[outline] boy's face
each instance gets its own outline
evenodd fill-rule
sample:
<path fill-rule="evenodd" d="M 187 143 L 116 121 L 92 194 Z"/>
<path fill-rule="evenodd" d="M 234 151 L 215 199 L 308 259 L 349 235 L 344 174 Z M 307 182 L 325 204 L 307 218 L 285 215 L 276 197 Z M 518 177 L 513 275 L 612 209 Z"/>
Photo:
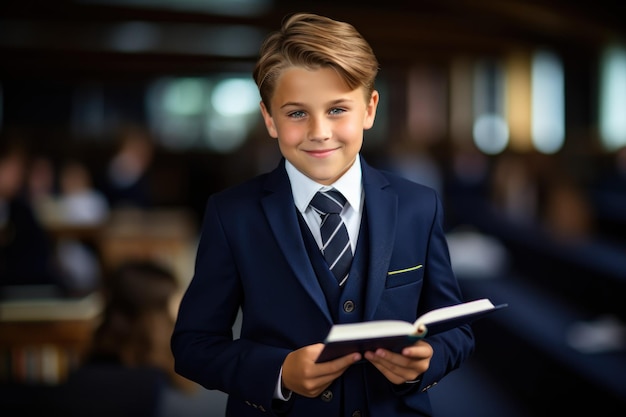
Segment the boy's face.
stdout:
<path fill-rule="evenodd" d="M 316 182 L 326 185 L 330 185 L 343 175 L 353 164 L 363 143 L 363 131 L 372 127 L 378 102 L 378 92 L 374 92 L 367 102 L 363 89 L 350 90 L 336 72 L 330 68 L 323 68 L 311 71 L 300 67 L 293 67 L 284 71 L 276 84 L 276 89 L 271 100 L 271 115 L 262 102 L 261 109 L 267 129 L 271 137 L 277 138 L 282 155 L 301 172 Z"/>

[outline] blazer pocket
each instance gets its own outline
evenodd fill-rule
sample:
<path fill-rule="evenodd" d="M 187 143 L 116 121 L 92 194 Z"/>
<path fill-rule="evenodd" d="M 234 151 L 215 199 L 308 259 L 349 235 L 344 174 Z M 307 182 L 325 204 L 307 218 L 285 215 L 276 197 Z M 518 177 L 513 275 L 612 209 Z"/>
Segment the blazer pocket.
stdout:
<path fill-rule="evenodd" d="M 387 276 L 386 284 L 386 288 L 390 288 L 399 286 L 407 284 L 421 280 L 423 273 L 423 264 L 419 264 L 414 266 L 406 268 L 395 270 L 388 271 Z"/>

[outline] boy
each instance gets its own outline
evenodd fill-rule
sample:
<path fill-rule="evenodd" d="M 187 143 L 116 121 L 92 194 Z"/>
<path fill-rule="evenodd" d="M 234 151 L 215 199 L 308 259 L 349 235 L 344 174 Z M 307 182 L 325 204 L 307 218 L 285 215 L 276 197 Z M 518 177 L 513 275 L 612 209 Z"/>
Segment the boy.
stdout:
<path fill-rule="evenodd" d="M 217 389 L 229 394 L 226 415 L 239 417 L 265 415 L 308 417 L 334 416 L 428 416 L 432 414 L 427 390 L 469 357 L 475 345 L 469 325 L 424 339 L 396 354 L 379 348 L 376 352 L 355 352 L 328 362 L 315 363 L 331 324 L 384 319 L 415 320 L 417 316 L 431 309 L 464 301 L 451 268 L 443 227 L 441 203 L 433 190 L 371 167 L 359 156 L 365 130 L 373 126 L 379 96 L 373 85 L 379 65 L 369 45 L 351 25 L 312 14 L 295 14 L 285 21 L 281 30 L 266 38 L 253 74 L 261 93 L 261 112 L 270 137 L 277 139 L 283 158 L 275 170 L 208 198 L 194 276 L 182 300 L 172 341 L 177 372 L 209 389 Z M 337 205 L 348 200 L 340 215 L 350 237 L 335 256 L 348 254 L 346 270 L 335 275 L 342 261 L 324 260 L 328 247 L 323 210 L 314 206 L 317 192 L 333 189 L 344 195 L 326 195 L 324 201 Z M 243 315 L 240 339 L 233 340 L 232 327 L 240 307 Z M 338 220 L 329 240 L 339 239 L 344 227 Z"/>

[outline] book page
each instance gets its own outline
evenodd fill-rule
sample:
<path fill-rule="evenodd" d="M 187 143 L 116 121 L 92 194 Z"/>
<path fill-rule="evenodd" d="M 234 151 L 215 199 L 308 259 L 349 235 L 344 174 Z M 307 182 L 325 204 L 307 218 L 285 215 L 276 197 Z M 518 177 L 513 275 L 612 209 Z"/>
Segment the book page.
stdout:
<path fill-rule="evenodd" d="M 398 320 L 382 320 L 378 321 L 365 322 L 333 326 L 326 339 L 327 342 L 336 341 L 376 337 L 381 337 L 397 335 L 407 335 L 414 332 L 414 326 L 410 323 Z"/>
<path fill-rule="evenodd" d="M 481 299 L 479 300 L 472 301 L 465 303 L 436 309 L 422 315 L 415 323 L 415 327 L 419 328 L 420 325 L 424 325 L 427 327 L 429 324 L 478 312 L 490 310 L 494 308 L 494 305 L 487 299 Z"/>

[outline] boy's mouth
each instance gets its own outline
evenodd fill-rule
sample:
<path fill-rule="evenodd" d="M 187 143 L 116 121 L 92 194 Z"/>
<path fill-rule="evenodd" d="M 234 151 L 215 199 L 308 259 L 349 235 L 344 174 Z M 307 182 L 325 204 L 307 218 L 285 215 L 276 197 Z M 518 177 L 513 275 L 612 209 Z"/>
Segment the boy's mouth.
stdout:
<path fill-rule="evenodd" d="M 331 154 L 337 150 L 337 148 L 332 148 L 334 149 L 313 150 L 309 150 L 305 151 L 307 153 L 312 156 L 321 158 L 327 156 Z"/>

